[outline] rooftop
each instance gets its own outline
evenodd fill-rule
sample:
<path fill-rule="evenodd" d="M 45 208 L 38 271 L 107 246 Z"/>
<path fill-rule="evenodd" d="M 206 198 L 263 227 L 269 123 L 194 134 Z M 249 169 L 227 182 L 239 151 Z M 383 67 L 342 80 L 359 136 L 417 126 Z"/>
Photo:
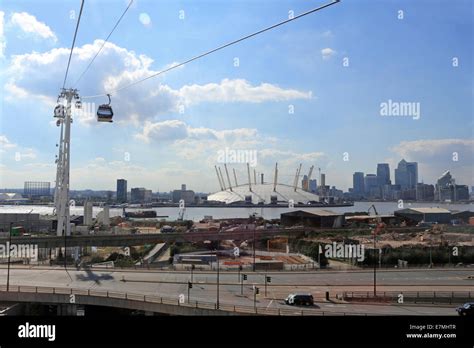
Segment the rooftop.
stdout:
<path fill-rule="evenodd" d="M 425 214 L 428 213 L 445 213 L 449 214 L 452 213 L 448 210 L 443 208 L 436 207 L 433 207 L 429 208 L 409 208 L 396 211 L 396 212 L 400 213 L 401 212 L 405 212 L 407 213 L 411 211 L 413 212 Z"/>

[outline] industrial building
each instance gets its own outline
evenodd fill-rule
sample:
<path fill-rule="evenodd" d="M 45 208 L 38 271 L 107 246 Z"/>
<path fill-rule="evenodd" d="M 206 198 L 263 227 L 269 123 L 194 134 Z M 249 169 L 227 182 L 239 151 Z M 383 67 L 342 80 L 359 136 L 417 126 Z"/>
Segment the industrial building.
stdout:
<path fill-rule="evenodd" d="M 131 191 L 131 203 L 140 203 L 151 202 L 152 198 L 152 191 L 144 188 L 132 188 Z"/>
<path fill-rule="evenodd" d="M 452 216 L 450 211 L 446 209 L 442 208 L 408 208 L 395 211 L 395 216 L 399 216 L 408 222 L 416 223 L 421 222 L 448 223 L 452 220 Z"/>
<path fill-rule="evenodd" d="M 30 198 L 48 197 L 51 196 L 50 183 L 51 182 L 45 182 L 27 181 L 25 182 L 24 183 L 24 196 Z"/>
<path fill-rule="evenodd" d="M 52 215 L 48 216 L 41 216 L 37 213 L 2 213 L 0 216 L 0 232 L 8 232 L 10 228 L 10 224 L 13 227 L 23 227 L 26 232 L 48 232 L 52 230 L 54 224 L 52 220 L 54 218 Z"/>
<path fill-rule="evenodd" d="M 327 210 L 321 209 L 316 210 L 312 210 L 311 212 L 302 210 L 293 211 L 293 212 L 282 213 L 280 216 L 281 221 L 281 225 L 286 226 L 301 225 L 313 227 L 326 227 L 330 228 L 335 227 L 341 227 L 344 225 L 345 221 L 344 215 L 342 213 L 338 213 Z"/>
<path fill-rule="evenodd" d="M 172 193 L 172 199 L 173 203 L 179 203 L 181 199 L 182 200 L 187 204 L 191 204 L 195 203 L 195 192 L 191 190 L 187 190 L 185 184 L 181 184 L 181 190 L 174 190 Z"/>

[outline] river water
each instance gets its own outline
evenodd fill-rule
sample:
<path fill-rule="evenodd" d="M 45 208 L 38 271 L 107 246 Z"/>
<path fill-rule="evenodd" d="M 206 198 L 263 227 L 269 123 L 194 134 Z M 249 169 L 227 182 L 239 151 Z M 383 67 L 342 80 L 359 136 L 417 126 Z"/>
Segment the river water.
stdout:
<path fill-rule="evenodd" d="M 257 207 L 241 208 L 188 207 L 185 212 L 184 218 L 190 220 L 198 221 L 204 218 L 204 216 L 211 216 L 216 219 L 227 218 L 246 218 L 251 214 L 256 213 L 267 219 L 274 219 L 279 218 L 281 213 L 297 210 L 314 211 L 322 208 L 261 208 Z M 355 202 L 354 206 L 350 207 L 331 207 L 325 209 L 337 212 L 366 212 L 373 203 L 379 214 L 391 214 L 400 208 L 397 202 Z M 6 205 L 0 207 L 0 213 L 26 213 L 30 212 L 44 215 L 53 213 L 53 207 L 49 206 L 23 205 Z M 420 207 L 438 207 L 451 210 L 466 211 L 464 210 L 474 211 L 474 203 L 466 204 L 440 203 L 435 202 L 431 203 L 405 203 L 403 208 Z M 179 212 L 179 207 L 164 207 L 162 208 L 151 208 L 146 210 L 155 210 L 159 216 L 168 216 L 167 220 L 175 220 Z M 71 207 L 71 214 L 76 215 L 83 215 L 83 207 Z M 110 208 L 110 216 L 118 216 L 122 215 L 122 209 L 118 208 Z M 98 207 L 93 207 L 93 215 L 94 217 L 103 209 Z M 138 209 L 127 208 L 127 211 L 133 211 Z"/>

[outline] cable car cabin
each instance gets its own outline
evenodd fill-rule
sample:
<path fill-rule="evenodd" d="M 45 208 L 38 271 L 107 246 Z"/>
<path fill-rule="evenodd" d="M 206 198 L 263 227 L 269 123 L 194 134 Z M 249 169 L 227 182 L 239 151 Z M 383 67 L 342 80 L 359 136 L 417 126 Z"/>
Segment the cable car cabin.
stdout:
<path fill-rule="evenodd" d="M 65 116 L 65 107 L 62 105 L 57 105 L 54 110 L 54 117 L 59 118 L 64 118 Z"/>
<path fill-rule="evenodd" d="M 97 120 L 100 122 L 114 122 L 112 121 L 113 115 L 113 111 L 111 106 L 106 104 L 102 104 L 104 105 L 100 105 L 97 112 Z"/>

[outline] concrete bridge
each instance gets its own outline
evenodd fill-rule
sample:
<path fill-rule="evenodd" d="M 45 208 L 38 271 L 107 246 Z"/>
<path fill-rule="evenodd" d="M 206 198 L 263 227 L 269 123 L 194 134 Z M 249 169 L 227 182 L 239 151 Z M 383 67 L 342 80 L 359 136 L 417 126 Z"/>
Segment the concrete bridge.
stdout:
<path fill-rule="evenodd" d="M 238 230 L 219 232 L 198 232 L 176 233 L 135 234 L 117 235 L 73 235 L 66 238 L 67 247 L 80 246 L 117 246 L 153 244 L 169 242 L 173 241 L 178 242 L 196 242 L 208 240 L 214 241 L 231 240 L 252 240 L 254 237 L 258 239 L 262 237 L 283 235 L 288 236 L 289 234 L 296 235 L 304 234 L 306 229 L 276 229 L 248 230 L 242 229 Z M 38 245 L 39 248 L 53 248 L 65 246 L 65 238 L 61 236 L 12 236 L 12 244 L 31 244 Z M 0 238 L 0 244 L 6 244 L 8 237 Z"/>
<path fill-rule="evenodd" d="M 339 313 L 309 311 L 302 309 L 288 309 L 242 306 L 220 303 L 218 307 L 217 303 L 193 301 L 189 302 L 182 301 L 178 298 L 165 298 L 157 296 L 132 293 L 73 288 L 40 287 L 26 286 L 11 286 L 7 292 L 6 286 L 0 286 L 0 298 L 1 302 L 51 304 L 68 305 L 74 308 L 79 305 L 84 306 L 100 306 L 143 311 L 148 314 L 155 313 L 179 316 L 184 315 L 213 316 L 258 315 L 336 315 Z"/>

